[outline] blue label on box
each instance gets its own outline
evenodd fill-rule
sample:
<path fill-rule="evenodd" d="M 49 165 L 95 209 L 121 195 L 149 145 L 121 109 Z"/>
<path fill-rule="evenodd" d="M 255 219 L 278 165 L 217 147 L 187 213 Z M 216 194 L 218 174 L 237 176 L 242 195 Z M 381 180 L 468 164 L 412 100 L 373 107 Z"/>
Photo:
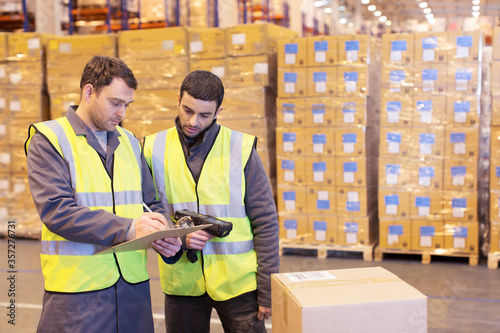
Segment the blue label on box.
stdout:
<path fill-rule="evenodd" d="M 416 197 L 415 199 L 415 203 L 416 207 L 430 207 L 430 197 Z"/>
<path fill-rule="evenodd" d="M 438 47 L 438 41 L 437 37 L 428 37 L 422 39 L 422 48 L 425 49 L 434 49 Z"/>
<path fill-rule="evenodd" d="M 399 41 L 392 41 L 391 44 L 391 51 L 407 51 L 407 44 L 406 40 L 401 40 Z"/>
<path fill-rule="evenodd" d="M 345 222 L 344 225 L 344 231 L 347 233 L 358 233 L 359 229 L 359 224 L 354 222 Z"/>
<path fill-rule="evenodd" d="M 328 200 L 317 200 L 317 204 L 316 205 L 318 210 L 326 210 L 330 209 L 330 201 Z"/>
<path fill-rule="evenodd" d="M 327 73 L 325 72 L 314 72 L 313 75 L 313 81 L 316 82 L 326 82 L 327 80 Z"/>
<path fill-rule="evenodd" d="M 452 208 L 466 208 L 467 206 L 467 199 L 465 198 L 452 198 Z"/>
<path fill-rule="evenodd" d="M 399 82 L 404 81 L 405 77 L 405 71 L 399 70 L 391 70 L 390 73 L 390 78 L 389 78 L 391 82 Z"/>
<path fill-rule="evenodd" d="M 423 69 L 422 72 L 422 79 L 425 80 L 429 80 L 436 81 L 438 77 L 438 70 L 436 69 Z"/>
<path fill-rule="evenodd" d="M 326 231 L 327 229 L 327 222 L 325 221 L 314 221 L 313 224 L 313 229 L 317 231 Z"/>
<path fill-rule="evenodd" d="M 472 77 L 472 71 L 469 69 L 459 69 L 456 71 L 455 78 L 457 80 L 465 80 L 470 81 Z"/>
<path fill-rule="evenodd" d="M 284 112 L 289 111 L 294 111 L 296 106 L 295 104 L 289 103 L 283 103 L 282 106 Z"/>
<path fill-rule="evenodd" d="M 347 134 L 343 134 L 342 137 L 342 142 L 345 143 L 356 143 L 357 141 L 357 137 L 356 133 L 349 133 Z"/>
<path fill-rule="evenodd" d="M 350 103 L 343 103 L 342 107 L 343 113 L 355 113 L 356 111 L 356 103 L 352 102 L 348 102 Z"/>
<path fill-rule="evenodd" d="M 283 197 L 284 201 L 295 201 L 296 199 L 296 195 L 295 191 L 285 191 L 287 192 L 283 192 Z"/>
<path fill-rule="evenodd" d="M 466 167 L 464 166 L 454 166 L 456 167 L 451 167 L 451 171 L 452 177 L 459 176 L 460 176 L 466 175 Z"/>
<path fill-rule="evenodd" d="M 346 172 L 357 172 L 357 162 L 344 162 L 343 165 L 343 171 Z"/>
<path fill-rule="evenodd" d="M 346 210 L 349 212 L 359 212 L 360 210 L 360 202 L 346 202 Z"/>
<path fill-rule="evenodd" d="M 314 134 L 313 137 L 313 143 L 316 144 L 326 144 L 326 135 L 324 134 Z"/>
<path fill-rule="evenodd" d="M 325 110 L 326 110 L 325 104 L 313 104 L 312 107 L 312 113 L 315 114 L 325 114 Z"/>
<path fill-rule="evenodd" d="M 298 52 L 298 44 L 296 43 L 289 43 L 285 44 L 285 53 L 288 54 L 297 54 Z"/>
<path fill-rule="evenodd" d="M 386 111 L 389 112 L 401 112 L 402 106 L 402 105 L 401 101 L 390 101 L 386 102 Z"/>
<path fill-rule="evenodd" d="M 420 235 L 423 236 L 431 236 L 431 237 L 435 236 L 435 227 L 433 226 L 421 226 L 420 229 Z"/>
<path fill-rule="evenodd" d="M 358 72 L 344 72 L 344 81 L 348 81 L 357 82 L 358 80 Z"/>
<path fill-rule="evenodd" d="M 286 142 L 296 142 L 296 133 L 290 132 L 286 132 L 288 133 L 283 133 L 283 141 Z"/>
<path fill-rule="evenodd" d="M 466 137 L 465 133 L 450 133 L 450 142 L 453 143 L 464 143 L 466 139 Z"/>
<path fill-rule="evenodd" d="M 386 175 L 399 175 L 400 173 L 400 165 L 396 164 L 387 164 L 386 167 Z"/>
<path fill-rule="evenodd" d="M 403 235 L 403 226 L 401 225 L 392 225 L 388 226 L 389 235 L 399 235 L 399 236 Z"/>
<path fill-rule="evenodd" d="M 419 177 L 434 177 L 434 167 L 430 166 L 427 166 L 423 167 L 419 167 Z"/>
<path fill-rule="evenodd" d="M 297 229 L 297 221 L 295 220 L 286 220 L 285 219 L 284 224 L 285 229 Z"/>
<path fill-rule="evenodd" d="M 395 194 L 397 195 L 388 195 L 384 196 L 384 201 L 386 206 L 389 205 L 399 205 L 399 195 Z"/>
<path fill-rule="evenodd" d="M 500 177 L 500 167 L 498 166 L 496 167 L 495 168 L 496 177 Z"/>
<path fill-rule="evenodd" d="M 457 42 L 457 46 L 462 47 L 472 47 L 473 43 L 473 37 L 469 35 L 465 35 L 467 36 L 458 36 L 456 42 Z"/>
<path fill-rule="evenodd" d="M 328 42 L 326 41 L 315 41 L 314 44 L 314 50 L 315 52 L 322 51 L 328 51 Z"/>
<path fill-rule="evenodd" d="M 345 44 L 345 51 L 359 51 L 359 41 L 355 40 L 357 41 L 346 41 Z"/>
<path fill-rule="evenodd" d="M 294 170 L 295 168 L 295 161 L 293 160 L 282 160 L 282 169 L 287 170 Z"/>
<path fill-rule="evenodd" d="M 434 144 L 435 142 L 435 135 L 431 133 L 423 133 L 419 134 L 419 143 L 424 144 Z"/>
<path fill-rule="evenodd" d="M 297 73 L 287 72 L 285 73 L 284 74 L 284 82 L 288 82 L 295 83 L 297 82 Z"/>
<path fill-rule="evenodd" d="M 470 112 L 470 101 L 457 101 L 455 102 L 454 103 L 454 112 Z"/>
<path fill-rule="evenodd" d="M 453 230 L 453 237 L 458 237 L 467 238 L 468 236 L 468 228 L 466 227 L 454 227 Z"/>
<path fill-rule="evenodd" d="M 397 143 L 401 143 L 401 133 L 396 133 L 392 132 L 394 133 L 387 133 L 386 137 L 386 141 L 389 142 Z"/>
<path fill-rule="evenodd" d="M 423 112 L 428 112 L 433 110 L 433 101 L 431 100 L 421 100 L 417 101 L 417 111 L 420 112 L 425 111 Z"/>
<path fill-rule="evenodd" d="M 327 169 L 326 162 L 314 162 L 313 165 L 313 171 L 316 172 L 326 172 Z"/>

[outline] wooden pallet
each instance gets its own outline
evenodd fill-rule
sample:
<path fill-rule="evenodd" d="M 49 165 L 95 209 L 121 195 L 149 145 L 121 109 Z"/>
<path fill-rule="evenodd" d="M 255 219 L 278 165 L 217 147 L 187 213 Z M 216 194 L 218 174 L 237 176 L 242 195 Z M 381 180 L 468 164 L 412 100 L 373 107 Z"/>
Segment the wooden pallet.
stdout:
<path fill-rule="evenodd" d="M 373 261 L 373 252 L 376 244 L 368 245 L 354 245 L 350 246 L 346 245 L 337 245 L 315 244 L 301 244 L 285 242 L 281 241 L 279 251 L 281 257 L 288 250 L 292 249 L 297 250 L 295 249 L 317 251 L 317 257 L 324 260 L 328 255 L 328 251 L 333 252 L 362 252 L 364 261 Z"/>
<path fill-rule="evenodd" d="M 384 254 L 390 254 L 413 255 L 421 255 L 422 258 L 421 261 L 424 264 L 430 264 L 432 256 L 451 257 L 456 257 L 469 258 L 469 266 L 477 266 L 479 261 L 479 254 L 475 253 L 455 252 L 444 251 L 426 250 L 412 250 L 390 249 L 386 249 L 377 247 L 374 251 L 374 257 L 375 261 L 382 261 L 384 257 Z"/>
<path fill-rule="evenodd" d="M 500 252 L 491 252 L 493 253 L 488 253 L 488 256 L 487 265 L 489 269 L 497 269 L 498 267 L 498 263 L 500 260 Z"/>

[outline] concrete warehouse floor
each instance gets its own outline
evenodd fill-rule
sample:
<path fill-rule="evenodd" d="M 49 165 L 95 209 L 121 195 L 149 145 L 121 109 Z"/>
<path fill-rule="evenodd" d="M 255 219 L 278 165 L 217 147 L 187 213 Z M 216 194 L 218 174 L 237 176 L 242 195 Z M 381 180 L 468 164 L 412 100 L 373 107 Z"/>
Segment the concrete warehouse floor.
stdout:
<path fill-rule="evenodd" d="M 303 271 L 381 266 L 394 273 L 429 297 L 428 308 L 429 332 L 500 332 L 500 270 L 489 270 L 483 261 L 477 267 L 469 266 L 468 261 L 448 257 L 440 258 L 433 257 L 431 264 L 422 264 L 419 256 L 386 256 L 383 262 L 368 262 L 363 260 L 361 255 L 339 253 L 340 256 L 317 259 L 312 252 L 308 257 L 301 252 L 294 255 L 284 255 L 281 259 L 281 272 Z M 9 278 L 7 256 L 8 245 L 6 239 L 0 239 L 0 309 L 0 332 L 30 333 L 35 332 L 40 314 L 43 291 L 43 279 L 40 267 L 39 252 L 39 241 L 16 239 L 16 316 L 15 327 L 8 324 L 8 304 Z M 156 256 L 150 250 L 148 266 L 151 278 L 152 300 L 156 331 L 164 333 L 163 314 L 163 295 L 161 291 Z M 214 311 L 211 332 L 218 333 L 223 331 Z M 272 332 L 270 320 L 267 324 L 268 331 Z"/>

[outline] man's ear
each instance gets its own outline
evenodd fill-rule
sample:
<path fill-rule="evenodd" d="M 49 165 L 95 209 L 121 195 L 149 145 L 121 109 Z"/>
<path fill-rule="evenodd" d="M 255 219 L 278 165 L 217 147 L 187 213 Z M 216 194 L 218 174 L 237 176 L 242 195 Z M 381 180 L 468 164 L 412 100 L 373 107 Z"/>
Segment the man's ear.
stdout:
<path fill-rule="evenodd" d="M 177 95 L 177 103 L 178 101 L 177 105 L 180 106 L 180 92 L 178 92 Z"/>
<path fill-rule="evenodd" d="M 214 116 L 214 119 L 216 119 L 219 114 L 223 109 L 222 105 L 220 108 L 219 106 L 219 108 L 216 112 Z"/>
<path fill-rule="evenodd" d="M 91 84 L 86 84 L 83 89 L 83 91 L 82 95 L 88 103 L 90 101 L 91 97 L 92 94 L 95 93 L 95 90 Z"/>

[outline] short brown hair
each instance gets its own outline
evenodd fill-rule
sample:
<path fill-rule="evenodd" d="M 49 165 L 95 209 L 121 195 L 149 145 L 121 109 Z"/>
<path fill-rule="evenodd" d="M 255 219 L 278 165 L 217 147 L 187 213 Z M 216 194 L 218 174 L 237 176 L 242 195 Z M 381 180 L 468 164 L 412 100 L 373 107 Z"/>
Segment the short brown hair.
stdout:
<path fill-rule="evenodd" d="M 203 70 L 195 70 L 186 76 L 181 85 L 180 92 L 180 99 L 182 99 L 184 91 L 194 98 L 205 101 L 216 101 L 216 110 L 218 110 L 224 98 L 224 87 L 219 77 L 211 72 Z"/>
<path fill-rule="evenodd" d="M 110 85 L 114 78 L 122 78 L 130 88 L 137 89 L 138 83 L 131 69 L 127 66 L 123 60 L 113 57 L 96 55 L 86 64 L 81 77 L 80 88 L 83 89 L 87 84 L 91 84 L 95 90 L 97 95 L 103 87 Z"/>

